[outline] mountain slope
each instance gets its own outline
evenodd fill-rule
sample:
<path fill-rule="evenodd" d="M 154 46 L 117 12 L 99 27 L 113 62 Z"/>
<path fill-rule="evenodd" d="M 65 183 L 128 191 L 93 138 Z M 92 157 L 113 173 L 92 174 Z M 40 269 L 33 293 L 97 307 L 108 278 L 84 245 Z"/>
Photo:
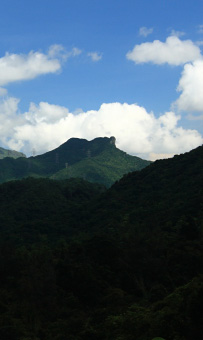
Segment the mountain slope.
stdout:
<path fill-rule="evenodd" d="M 102 213 L 104 218 L 110 214 L 114 224 L 114 214 L 116 222 L 120 215 L 120 223 L 129 221 L 148 220 L 149 225 L 157 225 L 157 219 L 159 224 L 170 219 L 174 223 L 182 216 L 186 216 L 194 211 L 201 213 L 203 194 L 203 145 L 192 151 L 175 157 L 170 159 L 156 161 L 146 168 L 139 172 L 133 172 L 126 175 L 117 183 L 114 184 L 104 197 L 102 201 L 98 203 L 101 212 L 102 206 L 104 210 Z"/>
<path fill-rule="evenodd" d="M 19 181 L 10 181 L 0 185 L 0 224 L 1 246 L 7 237 L 11 237 L 15 235 L 17 242 L 22 244 L 39 242 L 41 236 L 45 234 L 48 240 L 56 239 L 78 232 L 82 217 L 87 208 L 86 205 L 97 198 L 99 194 L 106 190 L 102 185 L 89 183 L 81 179 L 72 179 L 64 181 L 55 181 L 43 178 L 38 179 L 32 178 L 27 178 Z M 73 228 L 77 226 L 75 230 Z"/>
<path fill-rule="evenodd" d="M 151 163 L 137 157 L 128 155 L 115 147 L 115 137 L 105 138 L 97 138 L 92 141 L 88 141 L 84 139 L 72 138 L 60 146 L 56 149 L 39 156 L 22 159 L 22 158 L 15 160 L 6 159 L 0 160 L 0 183 L 7 181 L 31 176 L 34 177 L 50 177 L 58 179 L 61 179 L 73 177 L 81 177 L 93 182 L 98 182 L 109 186 L 122 177 L 124 174 L 134 170 L 140 170 Z"/>
<path fill-rule="evenodd" d="M 190 152 L 167 160 L 158 161 L 139 171 L 126 175 L 109 189 L 77 179 L 58 181 L 47 179 L 28 179 L 6 183 L 0 185 L 0 312 L 0 338 L 12 340 L 35 339 L 47 340 L 70 339 L 87 340 L 91 339 L 108 340 L 151 340 L 156 337 L 171 340 L 193 340 L 202 338 L 203 268 L 203 146 Z"/>
<path fill-rule="evenodd" d="M 0 148 L 0 159 L 7 158 L 5 157 L 10 157 L 15 159 L 21 157 L 26 157 L 25 154 L 24 154 L 20 152 L 14 151 L 16 150 L 11 150 L 5 149 L 1 147 Z"/>
<path fill-rule="evenodd" d="M 140 170 L 151 163 L 141 159 L 137 157 L 128 155 L 124 152 L 116 148 L 111 143 L 107 143 L 105 148 L 98 153 L 93 154 L 90 147 L 87 152 L 87 157 L 71 165 L 67 165 L 67 167 L 54 174 L 52 177 L 54 179 L 64 179 L 74 177 L 81 177 L 91 182 L 96 182 L 104 184 L 108 187 L 112 185 L 115 181 L 119 180 L 124 174 L 133 171 Z"/>

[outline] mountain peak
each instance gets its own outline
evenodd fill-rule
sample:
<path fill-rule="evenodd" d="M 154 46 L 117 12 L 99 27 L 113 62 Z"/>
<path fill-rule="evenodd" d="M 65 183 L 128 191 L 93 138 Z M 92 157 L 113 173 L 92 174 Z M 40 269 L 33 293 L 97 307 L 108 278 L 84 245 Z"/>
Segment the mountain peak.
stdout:
<path fill-rule="evenodd" d="M 42 154 L 43 158 L 45 155 L 50 156 L 52 157 L 53 153 L 55 154 L 57 153 L 60 157 L 64 155 L 64 152 L 69 155 L 69 162 L 70 164 L 74 163 L 79 160 L 90 156 L 96 156 L 102 152 L 107 148 L 112 147 L 116 148 L 115 141 L 116 143 L 116 138 L 113 136 L 109 137 L 98 137 L 92 140 L 88 141 L 87 139 L 75 138 L 71 138 L 57 148 L 43 155 Z"/>
<path fill-rule="evenodd" d="M 59 148 L 65 145 L 69 144 L 84 145 L 89 144 L 89 145 L 97 143 L 98 144 L 102 145 L 110 144 L 114 144 L 114 146 L 116 142 L 116 138 L 113 136 L 109 137 L 97 137 L 92 140 L 89 141 L 89 140 L 81 138 L 73 137 L 69 139 L 59 147 Z"/>
<path fill-rule="evenodd" d="M 109 187 L 116 181 L 118 180 L 125 174 L 132 171 L 140 170 L 151 163 L 135 156 L 131 156 L 120 150 L 116 146 L 116 138 L 113 136 L 110 137 L 98 137 L 90 141 L 78 138 L 71 138 L 57 148 L 44 154 L 35 157 L 31 157 L 25 160 L 21 159 L 17 162 L 5 161 L 1 163 L 0 182 L 13 179 L 31 176 L 49 177 L 57 179 L 64 179 L 77 177 L 80 178 L 84 178 L 89 181 L 103 184 Z"/>
<path fill-rule="evenodd" d="M 116 142 L 116 138 L 113 136 L 111 136 L 110 139 L 110 144 L 114 144 L 115 146 Z"/>

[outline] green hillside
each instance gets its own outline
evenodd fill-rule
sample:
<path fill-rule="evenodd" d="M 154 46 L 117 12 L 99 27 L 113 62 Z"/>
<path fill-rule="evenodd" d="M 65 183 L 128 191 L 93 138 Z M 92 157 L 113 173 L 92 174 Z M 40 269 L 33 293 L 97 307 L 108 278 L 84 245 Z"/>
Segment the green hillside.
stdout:
<path fill-rule="evenodd" d="M 157 161 L 142 170 L 126 175 L 108 190 L 102 186 L 79 179 L 71 179 L 61 181 L 29 178 L 0 184 L 0 339 L 19 340 L 87 340 L 91 339 L 108 340 L 150 340 L 154 339 L 177 340 L 193 340 L 202 338 L 203 269 L 203 146 L 190 152 L 167 160 Z"/>
<path fill-rule="evenodd" d="M 113 224 L 122 225 L 124 221 L 128 225 L 142 222 L 143 219 L 148 222 L 149 228 L 156 227 L 162 227 L 167 220 L 167 227 L 170 231 L 169 219 L 172 225 L 180 220 L 187 220 L 187 215 L 194 215 L 194 212 L 202 213 L 201 207 L 203 195 L 203 146 L 201 146 L 191 152 L 176 156 L 171 159 L 159 160 L 153 163 L 149 166 L 138 172 L 133 172 L 126 175 L 117 183 L 114 184 L 103 199 L 99 203 L 99 208 L 103 218 L 110 215 Z M 193 216 L 194 219 L 200 216 Z"/>
<path fill-rule="evenodd" d="M 18 181 L 11 181 L 0 185 L 0 222 L 1 244 L 6 242 L 7 237 L 13 236 L 20 245 L 38 242 L 44 237 L 50 240 L 59 239 L 65 236 L 71 235 L 78 232 L 81 223 L 82 215 L 87 209 L 86 205 L 97 197 L 107 189 L 101 185 L 89 183 L 81 179 L 73 179 L 65 181 L 55 181 L 47 179 L 41 179 L 28 178 Z"/>
<path fill-rule="evenodd" d="M 76 177 L 85 178 L 90 181 L 104 184 L 108 186 L 112 185 L 115 181 L 119 179 L 126 173 L 136 170 L 140 170 L 150 164 L 150 162 L 137 157 L 128 155 L 115 147 L 115 137 L 105 138 L 97 138 L 91 141 L 88 141 L 84 139 L 72 138 L 54 150 L 38 156 L 25 159 L 21 158 L 15 160 L 8 158 L 0 160 L 0 183 L 15 179 L 19 179 L 27 177 L 49 177 L 57 179 L 62 179 Z"/>
<path fill-rule="evenodd" d="M 26 157 L 25 154 L 24 154 L 20 152 L 14 151 L 16 150 L 11 150 L 5 149 L 1 147 L 0 148 L 0 159 L 7 158 L 5 157 L 10 157 L 15 159 L 21 157 Z"/>
<path fill-rule="evenodd" d="M 56 179 L 65 179 L 74 177 L 78 177 L 86 179 L 88 181 L 101 183 L 109 187 L 116 181 L 118 180 L 126 173 L 137 170 L 140 170 L 151 163 L 134 156 L 131 156 L 122 151 L 118 149 L 112 144 L 106 144 L 106 147 L 98 154 L 92 155 L 91 147 L 88 152 L 87 157 L 71 165 L 67 164 L 66 168 L 61 170 L 50 177 Z"/>

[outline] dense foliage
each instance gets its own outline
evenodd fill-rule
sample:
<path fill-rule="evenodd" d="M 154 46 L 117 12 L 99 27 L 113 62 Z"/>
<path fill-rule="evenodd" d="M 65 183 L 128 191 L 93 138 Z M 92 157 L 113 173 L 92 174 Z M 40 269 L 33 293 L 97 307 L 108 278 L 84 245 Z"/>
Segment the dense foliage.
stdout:
<path fill-rule="evenodd" d="M 47 179 L 27 179 L 5 183 L 0 186 L 0 276 L 0 338 L 12 340 L 83 340 L 87 339 L 116 340 L 151 340 L 155 338 L 169 340 L 188 340 L 201 339 L 203 319 L 202 307 L 203 301 L 203 258 L 202 245 L 203 223 L 203 146 L 188 153 L 169 160 L 157 161 L 141 171 L 129 173 L 107 190 L 103 186 L 76 179 L 58 181 Z"/>
<path fill-rule="evenodd" d="M 34 177 L 49 177 L 55 179 L 82 178 L 92 182 L 101 183 L 108 187 L 112 185 L 115 181 L 120 179 L 124 174 L 131 171 L 140 170 L 150 164 L 150 162 L 134 156 L 131 156 L 116 148 L 115 143 L 115 137 L 105 138 L 97 138 L 91 141 L 88 141 L 84 139 L 72 138 L 56 149 L 39 156 L 26 158 L 20 158 L 15 160 L 10 158 L 0 159 L 0 183 L 16 179 L 20 179 L 31 176 Z"/>

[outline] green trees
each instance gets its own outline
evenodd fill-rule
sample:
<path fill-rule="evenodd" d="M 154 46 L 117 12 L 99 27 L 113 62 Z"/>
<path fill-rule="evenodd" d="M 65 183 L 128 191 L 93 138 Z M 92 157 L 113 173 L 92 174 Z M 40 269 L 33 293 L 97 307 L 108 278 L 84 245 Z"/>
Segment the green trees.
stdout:
<path fill-rule="evenodd" d="M 34 157 L 13 159 L 11 158 L 0 159 L 0 183 L 16 179 L 26 178 L 30 176 L 37 178 L 41 177 L 46 178 L 51 178 L 61 180 L 72 178 L 82 178 L 94 183 L 99 183 L 109 187 L 117 180 L 118 180 L 126 173 L 131 171 L 140 170 L 150 164 L 150 161 L 143 160 L 135 156 L 131 156 L 116 148 L 112 138 L 103 137 L 105 138 L 97 138 L 91 141 L 88 141 L 84 139 L 72 138 L 60 146 L 56 149 L 41 155 Z"/>
<path fill-rule="evenodd" d="M 157 338 L 171 340 L 189 340 L 200 339 L 202 334 L 203 274 L 202 239 L 203 213 L 202 176 L 202 148 L 198 148 L 190 153 L 165 161 L 156 162 L 140 172 L 128 174 L 120 181 L 107 190 L 103 186 L 76 179 L 61 181 L 31 178 L 5 183 L 0 186 L 0 338 L 15 340 L 60 340 L 64 339 L 139 340 L 147 340 Z"/>

